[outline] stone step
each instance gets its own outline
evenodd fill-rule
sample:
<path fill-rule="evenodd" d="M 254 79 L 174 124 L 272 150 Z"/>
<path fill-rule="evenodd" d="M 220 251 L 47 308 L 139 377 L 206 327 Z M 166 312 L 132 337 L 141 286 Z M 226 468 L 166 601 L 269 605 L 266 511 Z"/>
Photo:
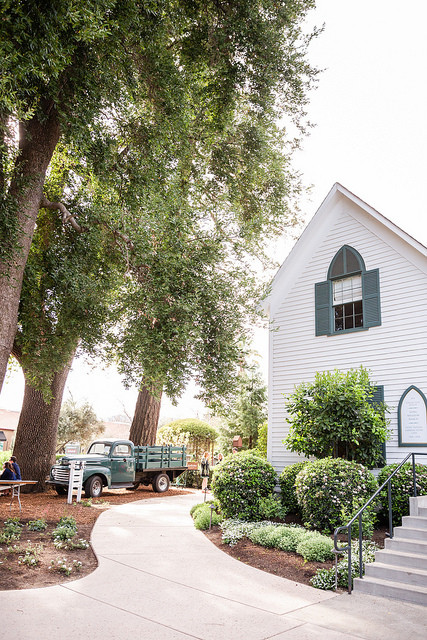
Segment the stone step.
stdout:
<path fill-rule="evenodd" d="M 427 517 L 413 516 L 404 516 L 402 520 L 402 526 L 405 527 L 420 529 L 426 531 L 426 538 L 427 536 Z"/>
<path fill-rule="evenodd" d="M 416 604 L 427 606 L 427 588 L 414 585 L 401 584 L 394 582 L 377 578 L 366 577 L 362 578 L 354 578 L 354 592 L 363 593 L 377 596 L 397 599 Z"/>
<path fill-rule="evenodd" d="M 419 516 L 427 518 L 427 508 L 421 507 L 423 508 L 419 508 L 418 512 Z"/>
<path fill-rule="evenodd" d="M 403 538 L 386 538 L 384 542 L 384 546 L 386 550 L 400 551 L 427 556 L 427 543 L 420 540 L 411 539 Z"/>
<path fill-rule="evenodd" d="M 427 533 L 425 530 L 417 528 L 405 526 L 406 527 L 400 526 L 395 527 L 393 532 L 395 538 L 400 538 L 420 540 L 423 541 L 423 540 L 427 542 Z"/>
<path fill-rule="evenodd" d="M 388 564 L 394 566 L 400 566 L 419 569 L 427 571 L 427 555 L 425 556 L 418 554 L 400 551 L 396 551 L 389 549 L 383 549 L 376 552 L 375 557 L 375 561 L 378 561 L 384 564 Z"/>
<path fill-rule="evenodd" d="M 365 576 L 394 582 L 409 585 L 414 585 L 426 588 L 427 590 L 427 571 L 420 569 L 394 566 L 376 561 L 375 562 L 366 564 L 365 567 Z"/>

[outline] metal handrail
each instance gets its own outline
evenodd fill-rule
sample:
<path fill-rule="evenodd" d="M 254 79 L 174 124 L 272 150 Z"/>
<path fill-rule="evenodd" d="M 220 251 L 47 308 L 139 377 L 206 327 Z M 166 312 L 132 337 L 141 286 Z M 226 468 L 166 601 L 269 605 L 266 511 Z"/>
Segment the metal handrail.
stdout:
<path fill-rule="evenodd" d="M 346 525 L 341 526 L 336 528 L 334 532 L 334 550 L 335 554 L 348 552 L 348 592 L 350 595 L 352 590 L 351 559 L 351 527 L 358 518 L 359 534 L 359 577 L 363 578 L 362 538 L 362 514 L 383 489 L 387 484 L 388 500 L 389 530 L 389 537 L 393 538 L 392 510 L 391 491 L 391 479 L 407 461 L 412 456 L 413 493 L 415 498 L 417 495 L 415 461 L 415 455 L 427 455 L 425 452 L 411 452 L 404 459 L 388 477 L 384 483 L 379 488 Z M 342 530 L 347 530 L 347 546 L 343 547 L 338 547 L 338 536 Z M 337 584 L 337 563 L 335 563 L 335 584 Z"/>

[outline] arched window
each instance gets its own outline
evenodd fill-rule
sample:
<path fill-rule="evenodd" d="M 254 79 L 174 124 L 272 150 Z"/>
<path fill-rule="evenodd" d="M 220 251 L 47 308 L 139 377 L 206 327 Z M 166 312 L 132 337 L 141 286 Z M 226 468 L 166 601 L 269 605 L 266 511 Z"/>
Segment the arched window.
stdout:
<path fill-rule="evenodd" d="M 328 279 L 324 282 L 316 283 L 315 288 L 316 312 L 316 335 L 332 335 L 344 332 L 364 330 L 381 324 L 379 288 L 379 273 L 378 269 L 367 271 L 362 257 L 354 248 L 344 245 L 333 258 L 328 269 Z"/>

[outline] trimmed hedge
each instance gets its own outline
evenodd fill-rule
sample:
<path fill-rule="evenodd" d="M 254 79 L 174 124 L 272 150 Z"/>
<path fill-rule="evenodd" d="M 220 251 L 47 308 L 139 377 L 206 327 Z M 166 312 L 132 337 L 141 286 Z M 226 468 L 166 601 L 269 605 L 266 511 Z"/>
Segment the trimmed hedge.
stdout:
<path fill-rule="evenodd" d="M 413 488 L 412 463 L 405 463 L 397 473 L 391 480 L 393 524 L 394 526 L 402 524 L 402 517 L 409 514 L 409 497 L 413 495 Z M 415 464 L 416 475 L 417 495 L 427 495 L 427 465 L 421 464 Z M 380 518 L 384 521 L 388 521 L 388 501 L 387 484 L 380 494 L 381 506 L 379 514 Z M 391 464 L 382 468 L 378 476 L 378 485 L 381 486 L 386 480 L 389 475 L 397 468 L 398 464 Z"/>
<path fill-rule="evenodd" d="M 219 501 L 222 514 L 227 518 L 235 517 L 244 520 L 256 520 L 262 518 L 263 506 L 261 499 L 272 495 L 276 482 L 276 473 L 272 465 L 264 459 L 256 455 L 251 451 L 245 451 L 226 458 L 223 463 L 214 469 L 211 487 L 213 494 Z"/>
<path fill-rule="evenodd" d="M 373 474 L 360 464 L 338 458 L 323 458 L 306 464 L 297 476 L 296 481 L 296 494 L 305 525 L 321 531 L 331 532 L 337 527 L 344 524 L 348 513 L 354 512 L 355 508 L 370 497 L 378 487 L 377 483 Z"/>
<path fill-rule="evenodd" d="M 283 506 L 288 513 L 299 514 L 300 510 L 298 503 L 296 494 L 295 481 L 298 474 L 309 461 L 303 461 L 287 466 L 279 476 L 279 485 L 281 490 L 280 497 Z"/>

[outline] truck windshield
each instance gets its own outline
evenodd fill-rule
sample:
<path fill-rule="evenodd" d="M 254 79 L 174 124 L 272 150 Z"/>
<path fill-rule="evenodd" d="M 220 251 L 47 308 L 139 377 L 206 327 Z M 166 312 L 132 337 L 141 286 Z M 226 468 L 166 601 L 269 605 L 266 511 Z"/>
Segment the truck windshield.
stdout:
<path fill-rule="evenodd" d="M 92 443 L 87 452 L 89 454 L 109 455 L 111 446 L 109 443 L 99 442 L 94 442 L 96 443 Z"/>

